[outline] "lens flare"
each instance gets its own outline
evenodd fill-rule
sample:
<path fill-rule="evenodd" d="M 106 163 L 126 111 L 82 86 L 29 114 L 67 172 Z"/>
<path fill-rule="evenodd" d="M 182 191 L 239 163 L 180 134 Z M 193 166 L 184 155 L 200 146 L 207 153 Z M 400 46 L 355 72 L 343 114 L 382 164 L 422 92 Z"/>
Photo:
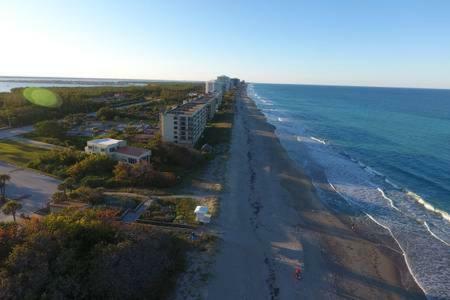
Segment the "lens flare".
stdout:
<path fill-rule="evenodd" d="M 45 107 L 54 108 L 60 107 L 62 103 L 62 101 L 59 96 L 50 90 L 42 88 L 27 88 L 23 90 L 23 95 L 27 100 L 36 105 Z"/>

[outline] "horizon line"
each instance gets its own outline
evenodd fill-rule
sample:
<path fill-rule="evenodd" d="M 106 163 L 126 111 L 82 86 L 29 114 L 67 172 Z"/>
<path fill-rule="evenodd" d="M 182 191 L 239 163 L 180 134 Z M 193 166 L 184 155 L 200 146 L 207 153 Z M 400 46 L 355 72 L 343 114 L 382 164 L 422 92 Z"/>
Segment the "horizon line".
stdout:
<path fill-rule="evenodd" d="M 4 75 L 0 75 L 0 79 L 5 78 L 19 78 L 42 79 L 63 79 L 92 80 L 106 80 L 129 81 L 156 82 L 205 82 L 212 79 L 204 80 L 197 80 L 175 79 L 153 79 L 131 78 L 123 78 L 101 77 L 78 77 L 56 76 L 30 76 L 22 75 L 18 76 Z M 422 89 L 445 90 L 450 90 L 450 87 L 428 87 L 406 86 L 377 85 L 370 85 L 348 84 L 339 84 L 317 83 L 291 83 L 269 82 L 260 82 L 248 81 L 244 79 L 240 78 L 240 79 L 252 84 L 262 84 L 285 85 L 296 85 L 319 86 L 346 87 L 376 88 L 386 88 L 409 89 Z"/>

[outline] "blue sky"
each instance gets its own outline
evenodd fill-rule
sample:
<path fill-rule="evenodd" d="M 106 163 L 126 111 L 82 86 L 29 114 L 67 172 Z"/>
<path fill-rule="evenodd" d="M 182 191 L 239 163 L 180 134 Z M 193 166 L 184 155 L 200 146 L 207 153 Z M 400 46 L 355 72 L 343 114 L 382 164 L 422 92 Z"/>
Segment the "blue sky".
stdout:
<path fill-rule="evenodd" d="M 299 1 L 202 1 L 85 1 L 48 1 L 0 0 L 0 75 L 87 77 L 204 80 L 222 73 L 256 82 L 330 84 L 346 85 L 435 87 L 450 88 L 450 1 L 400 1 Z"/>

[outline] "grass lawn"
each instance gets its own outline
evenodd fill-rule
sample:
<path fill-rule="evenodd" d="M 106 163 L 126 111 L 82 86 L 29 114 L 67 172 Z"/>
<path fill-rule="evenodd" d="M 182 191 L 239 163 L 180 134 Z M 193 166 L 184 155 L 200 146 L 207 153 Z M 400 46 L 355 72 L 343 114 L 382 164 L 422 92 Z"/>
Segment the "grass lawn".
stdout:
<path fill-rule="evenodd" d="M 211 145 L 228 144 L 230 140 L 233 123 L 234 116 L 233 103 L 233 99 L 225 99 L 221 109 L 217 112 L 212 120 L 208 124 L 204 131 L 203 136 L 201 140 L 198 144 L 200 146 L 206 143 Z"/>
<path fill-rule="evenodd" d="M 83 150 L 86 145 L 87 141 L 95 138 L 96 137 L 74 136 L 67 136 L 61 139 L 45 137 L 37 135 L 34 131 L 23 135 L 26 138 L 37 141 L 64 147 L 71 146 L 75 147 L 78 150 Z"/>
<path fill-rule="evenodd" d="M 8 140 L 0 140 L 0 161 L 4 161 L 18 166 L 27 167 L 28 163 L 33 160 L 38 158 L 42 154 L 49 152 L 49 150 L 40 148 L 37 147 Z"/>

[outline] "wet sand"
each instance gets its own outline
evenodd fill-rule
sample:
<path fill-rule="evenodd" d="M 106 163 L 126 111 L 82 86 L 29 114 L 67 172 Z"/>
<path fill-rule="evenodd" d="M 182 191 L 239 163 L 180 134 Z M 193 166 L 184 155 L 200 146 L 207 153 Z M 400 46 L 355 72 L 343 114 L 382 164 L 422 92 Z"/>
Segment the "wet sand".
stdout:
<path fill-rule="evenodd" d="M 423 299 L 424 295 L 415 283 L 408 271 L 399 250 L 380 228 L 366 221 L 362 216 L 342 213 L 338 214 L 322 204 L 308 176 L 290 159 L 274 133 L 274 127 L 266 122 L 264 115 L 257 109 L 253 101 L 243 93 L 236 101 L 236 111 L 229 159 L 227 163 L 227 180 L 224 194 L 221 201 L 220 215 L 215 229 L 222 234 L 217 256 L 204 296 L 208 299 Z M 297 280 L 294 275 L 295 267 L 301 265 L 303 270 L 302 280 Z"/>

